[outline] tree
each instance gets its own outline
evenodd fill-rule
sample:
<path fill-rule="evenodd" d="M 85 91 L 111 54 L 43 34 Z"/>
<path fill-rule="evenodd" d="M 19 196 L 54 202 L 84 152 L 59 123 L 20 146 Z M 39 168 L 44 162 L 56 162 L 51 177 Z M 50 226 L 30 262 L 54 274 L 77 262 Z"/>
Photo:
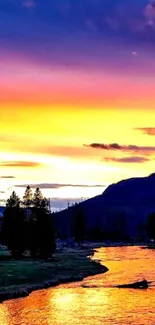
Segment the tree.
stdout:
<path fill-rule="evenodd" d="M 27 187 L 24 194 L 22 204 L 23 202 L 23 206 L 26 208 L 30 208 L 32 205 L 33 194 L 30 186 L 27 186 Z"/>
<path fill-rule="evenodd" d="M 85 222 L 85 218 L 84 214 L 80 209 L 76 207 L 75 218 L 75 241 L 76 241 L 80 244 L 84 241 L 85 237 L 86 227 Z"/>
<path fill-rule="evenodd" d="M 46 258 L 50 256 L 54 253 L 56 247 L 55 238 L 55 234 L 52 220 L 51 215 L 48 210 L 49 209 L 39 207 L 37 208 L 33 208 L 33 211 L 31 217 L 29 221 L 29 249 L 31 253 L 31 256 L 37 256 L 41 258 Z"/>
<path fill-rule="evenodd" d="M 28 186 L 25 192 L 23 204 L 24 208 L 20 208 L 20 200 L 14 191 L 7 201 L 6 208 L 4 211 L 2 225 L 2 243 L 8 247 L 12 254 L 13 258 L 20 258 L 26 249 L 30 251 L 32 257 L 37 256 L 41 258 L 46 258 L 50 256 L 54 253 L 56 247 L 55 238 L 55 234 L 52 220 L 50 212 L 48 208 L 48 200 L 42 196 L 41 192 L 38 188 L 35 192 L 34 201 L 32 201 L 32 192 L 29 186 Z"/>
<path fill-rule="evenodd" d="M 29 251 L 30 251 L 31 257 L 36 257 L 38 253 L 38 240 L 36 239 L 37 225 L 37 221 L 33 212 L 32 212 L 29 218 L 26 223 L 26 246 Z"/>
<path fill-rule="evenodd" d="M 13 192 L 8 200 L 7 199 L 6 207 L 3 213 L 2 223 L 1 236 L 2 243 L 7 246 L 11 253 L 14 258 L 20 258 L 22 255 L 25 249 L 25 243 L 24 228 L 25 216 L 24 211 L 20 206 L 20 200 L 18 196 L 17 196 L 15 192 Z"/>
<path fill-rule="evenodd" d="M 43 196 L 41 190 L 38 188 L 36 188 L 33 199 L 33 206 L 36 208 L 40 208 L 38 207 L 43 208 L 47 208 L 48 206 L 48 200 L 44 197 Z"/>
<path fill-rule="evenodd" d="M 6 205 L 7 208 L 11 208 L 20 207 L 20 203 L 21 203 L 20 199 L 17 195 L 15 191 L 13 191 L 9 199 L 7 200 Z"/>
<path fill-rule="evenodd" d="M 28 241 L 28 245 L 30 252 L 33 257 L 37 256 L 42 258 L 46 258 L 54 253 L 56 247 L 54 230 L 52 220 L 49 209 L 49 204 L 48 200 L 44 197 L 43 196 L 41 190 L 38 188 L 36 188 L 31 204 L 31 213 L 28 224 L 27 225 Z"/>

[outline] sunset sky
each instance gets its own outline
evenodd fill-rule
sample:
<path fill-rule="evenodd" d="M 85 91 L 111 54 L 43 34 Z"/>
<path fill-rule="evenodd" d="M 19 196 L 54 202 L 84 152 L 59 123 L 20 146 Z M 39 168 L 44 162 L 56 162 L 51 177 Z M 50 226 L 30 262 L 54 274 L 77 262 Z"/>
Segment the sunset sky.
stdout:
<path fill-rule="evenodd" d="M 0 205 L 4 205 L 6 199 L 14 189 L 22 197 L 26 185 L 31 184 L 33 189 L 38 185 L 42 190 L 43 194 L 52 199 L 53 209 L 66 207 L 68 201 L 72 202 L 101 194 L 109 184 L 125 178 L 148 175 L 155 172 L 155 22 L 155 1 L 138 0 L 0 0 Z"/>

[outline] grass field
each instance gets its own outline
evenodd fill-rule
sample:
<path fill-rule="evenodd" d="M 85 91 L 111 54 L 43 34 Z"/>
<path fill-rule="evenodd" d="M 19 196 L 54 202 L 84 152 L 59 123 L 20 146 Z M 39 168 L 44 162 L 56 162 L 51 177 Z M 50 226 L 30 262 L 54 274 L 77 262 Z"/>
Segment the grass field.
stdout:
<path fill-rule="evenodd" d="M 64 251 L 60 251 L 56 253 L 53 260 L 49 261 L 44 261 L 28 259 L 24 259 L 19 261 L 13 260 L 0 260 L 0 295 L 2 293 L 14 291 L 27 288 L 39 284 L 44 287 L 44 284 L 50 281 L 51 285 L 72 281 L 81 280 L 86 276 L 101 273 L 106 271 L 106 268 L 98 263 L 93 262 L 86 256 L 90 255 L 90 250 L 84 249 L 71 249 L 69 250 L 65 249 Z M 6 254 L 3 251 L 2 255 Z"/>

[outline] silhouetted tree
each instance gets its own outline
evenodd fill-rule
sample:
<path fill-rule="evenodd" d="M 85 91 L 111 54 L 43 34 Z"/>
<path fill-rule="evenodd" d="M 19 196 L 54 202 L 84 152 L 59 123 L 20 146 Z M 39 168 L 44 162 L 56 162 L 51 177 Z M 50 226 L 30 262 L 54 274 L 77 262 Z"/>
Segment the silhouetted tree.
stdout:
<path fill-rule="evenodd" d="M 6 208 L 4 211 L 2 223 L 2 243 L 8 247 L 11 252 L 13 257 L 17 258 L 21 257 L 25 250 L 29 250 L 32 257 L 37 256 L 42 258 L 46 258 L 50 256 L 54 253 L 56 246 L 55 240 L 55 236 L 53 224 L 50 212 L 48 208 L 48 200 L 42 196 L 42 194 L 38 187 L 34 194 L 34 200 L 32 200 L 32 192 L 30 187 L 28 186 L 26 190 L 24 195 L 22 204 L 25 208 L 20 208 L 20 200 L 14 191 L 6 202 Z"/>
<path fill-rule="evenodd" d="M 38 252 L 38 244 L 36 240 L 36 219 L 33 213 L 33 211 L 31 208 L 31 213 L 29 215 L 26 219 L 25 225 L 25 229 L 26 237 L 25 235 L 26 241 L 26 247 L 29 252 L 30 252 L 31 256 L 32 257 L 36 257 L 36 256 Z"/>
<path fill-rule="evenodd" d="M 34 193 L 33 202 L 33 207 L 37 208 L 41 207 L 39 208 L 48 208 L 49 203 L 47 199 L 44 197 L 43 196 L 41 190 L 38 188 L 37 187 Z"/>
<path fill-rule="evenodd" d="M 147 226 L 148 232 L 148 236 L 150 239 L 154 239 L 155 241 L 155 213 L 151 214 L 148 216 L 148 222 Z"/>
<path fill-rule="evenodd" d="M 75 207 L 75 241 L 79 243 L 79 244 L 83 242 L 85 238 L 86 228 L 85 217 L 83 212 L 77 207 Z"/>
<path fill-rule="evenodd" d="M 56 248 L 55 237 L 54 229 L 51 216 L 47 209 L 38 207 L 40 208 L 34 208 L 31 217 L 29 221 L 29 249 L 32 257 L 37 256 L 42 258 L 46 258 L 52 255 L 53 255 L 54 252 Z"/>
<path fill-rule="evenodd" d="M 8 200 L 7 199 L 6 207 L 3 213 L 2 223 L 1 236 L 2 243 L 7 246 L 11 253 L 14 258 L 20 258 L 22 255 L 25 249 L 25 241 L 24 230 L 25 216 L 24 211 L 20 206 L 20 200 L 18 196 L 17 196 L 15 192 L 13 192 Z"/>
<path fill-rule="evenodd" d="M 27 186 L 27 187 L 24 194 L 22 203 L 25 208 L 30 208 L 32 206 L 33 200 L 33 194 L 30 186 Z"/>
<path fill-rule="evenodd" d="M 41 205 L 42 199 L 43 201 L 43 196 L 41 190 L 38 188 L 37 187 L 34 193 L 33 202 L 33 206 L 36 207 L 40 207 Z"/>
<path fill-rule="evenodd" d="M 20 199 L 17 195 L 15 191 L 13 191 L 10 197 L 7 201 L 6 203 L 6 207 L 11 208 L 20 207 L 20 203 L 21 203 Z"/>

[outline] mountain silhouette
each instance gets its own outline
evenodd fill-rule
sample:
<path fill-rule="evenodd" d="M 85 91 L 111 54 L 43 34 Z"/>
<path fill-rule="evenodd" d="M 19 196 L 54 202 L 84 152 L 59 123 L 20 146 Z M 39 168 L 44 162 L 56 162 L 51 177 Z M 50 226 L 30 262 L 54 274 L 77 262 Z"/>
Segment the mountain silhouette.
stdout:
<path fill-rule="evenodd" d="M 88 236 L 95 229 L 99 229 L 104 233 L 106 238 L 114 238 L 123 239 L 126 235 L 126 238 L 132 238 L 147 239 L 147 219 L 149 214 L 155 212 L 155 173 L 154 173 L 147 177 L 140 177 L 123 180 L 111 185 L 100 195 L 80 203 L 75 207 L 70 207 L 70 208 L 57 213 L 54 216 L 57 231 L 60 236 L 73 236 L 72 228 L 74 217 L 75 217 L 76 209 L 80 209 L 84 214 L 86 222 L 86 231 Z"/>
<path fill-rule="evenodd" d="M 86 238 L 90 239 L 94 239 L 94 233 L 100 235 L 101 239 L 105 239 L 114 241 L 134 239 L 145 240 L 147 239 L 147 225 L 148 215 L 155 212 L 155 172 L 147 177 L 140 177 L 123 180 L 109 186 L 102 194 L 82 202 L 65 210 L 53 214 L 52 217 L 54 220 L 57 236 L 63 238 L 74 237 L 75 233 L 75 219 L 79 210 L 83 213 L 85 220 Z M 2 214 L 5 207 L 0 207 L 0 217 Z"/>

